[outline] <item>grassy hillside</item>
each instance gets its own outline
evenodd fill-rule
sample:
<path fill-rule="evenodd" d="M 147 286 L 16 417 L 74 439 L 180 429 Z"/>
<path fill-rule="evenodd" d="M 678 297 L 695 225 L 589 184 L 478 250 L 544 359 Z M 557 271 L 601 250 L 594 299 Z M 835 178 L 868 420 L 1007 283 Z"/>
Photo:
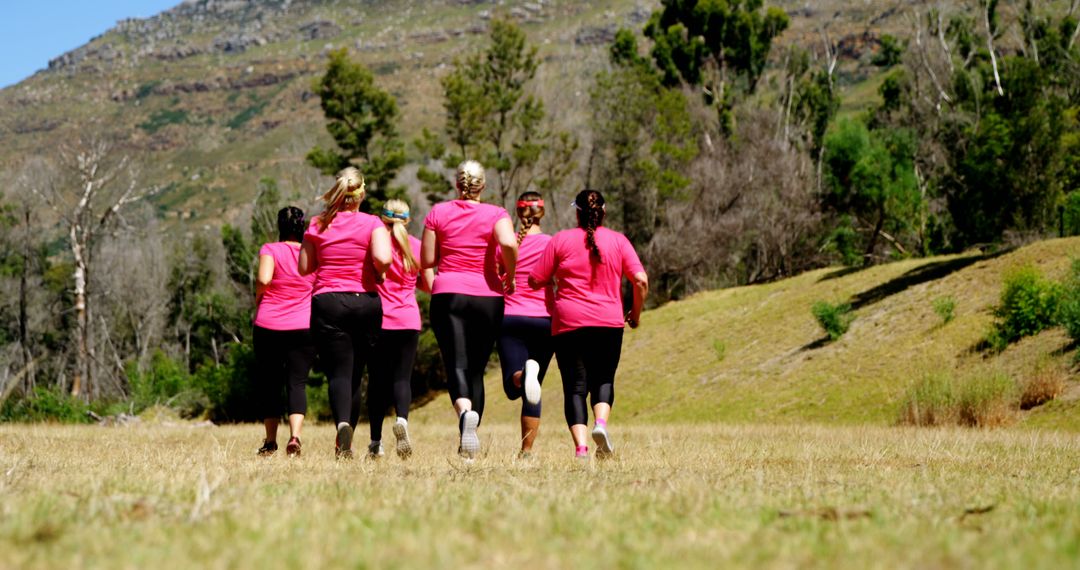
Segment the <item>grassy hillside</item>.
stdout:
<path fill-rule="evenodd" d="M 1067 338 L 1059 328 L 1022 341 L 996 357 L 974 350 L 992 322 L 991 309 L 998 299 L 1004 272 L 1029 263 L 1055 278 L 1064 274 L 1072 257 L 1080 255 L 1080 238 L 1045 241 L 1002 254 L 972 254 L 902 261 L 863 270 L 823 269 L 771 284 L 706 292 L 646 313 L 640 330 L 627 332 L 616 388 L 615 422 L 691 422 L 873 424 L 894 424 L 898 406 L 908 386 L 928 372 L 952 370 L 962 374 L 1001 369 L 1021 381 L 1041 367 L 1069 368 L 1073 355 Z M 1063 398 L 1025 414 L 1019 425 L 1040 428 L 1080 430 L 1080 384 L 1070 378 Z M 816 300 L 853 302 L 857 314 L 849 332 L 835 343 L 828 344 L 809 309 Z M 545 381 L 547 429 L 563 430 L 561 386 L 556 372 Z M 512 421 L 519 408 L 506 401 L 496 374 L 488 376 L 489 408 L 492 421 Z M 955 320 L 945 325 L 932 309 L 933 299 L 949 296 L 956 300 Z M 436 421 L 449 420 L 449 405 L 444 396 L 419 413 Z"/>
<path fill-rule="evenodd" d="M 488 20 L 499 15 L 517 20 L 540 51 L 542 63 L 534 87 L 559 128 L 570 129 L 583 140 L 582 153 L 587 152 L 587 104 L 591 77 L 605 64 L 607 43 L 618 27 L 639 28 L 659 2 L 652 0 L 537 0 L 388 0 L 357 2 L 338 0 L 192 0 L 149 19 L 124 21 L 80 48 L 55 59 L 46 70 L 0 92 L 0 171 L 29 155 L 47 154 L 72 135 L 104 128 L 147 157 L 154 184 L 166 187 L 154 202 L 162 218 L 217 222 L 236 219 L 255 193 L 256 182 L 263 176 L 277 177 L 286 191 L 312 197 L 325 182 L 303 162 L 304 154 L 315 144 L 329 144 L 317 98 L 311 92 L 311 81 L 324 69 L 326 49 L 344 47 L 376 73 L 378 84 L 397 96 L 402 113 L 402 133 L 408 141 L 423 128 L 442 129 L 443 113 L 439 80 L 455 59 L 477 48 L 484 40 Z M 841 0 L 773 0 L 791 15 L 792 27 L 778 40 L 773 59 L 779 62 L 789 43 L 821 52 L 823 28 L 843 47 L 838 79 L 842 87 L 853 86 L 851 108 L 863 107 L 876 94 L 860 85 L 878 71 L 867 63 L 881 33 L 901 31 L 906 24 L 898 0 L 868 0 L 856 6 Z M 406 173 L 399 182 L 408 185 L 416 182 Z"/>

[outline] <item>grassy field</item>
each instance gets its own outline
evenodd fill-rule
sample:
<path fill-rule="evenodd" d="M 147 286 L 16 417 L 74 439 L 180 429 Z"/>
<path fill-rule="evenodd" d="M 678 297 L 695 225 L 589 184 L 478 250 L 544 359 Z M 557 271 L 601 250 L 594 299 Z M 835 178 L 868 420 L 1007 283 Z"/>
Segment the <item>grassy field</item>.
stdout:
<path fill-rule="evenodd" d="M 677 567 L 797 567 L 1052 568 L 1076 567 L 1080 557 L 1080 437 L 1058 433 L 815 426 L 612 426 L 619 458 L 608 462 L 576 463 L 564 431 L 550 426 L 538 443 L 539 454 L 530 462 L 516 461 L 514 432 L 506 423 L 482 426 L 485 455 L 469 467 L 453 457 L 456 431 L 451 421 L 414 422 L 415 457 L 333 461 L 331 427 L 314 425 L 306 434 L 303 458 L 255 458 L 259 427 L 145 426 L 122 428 L 3 425 L 0 435 L 0 568 L 517 567 L 548 568 Z"/>

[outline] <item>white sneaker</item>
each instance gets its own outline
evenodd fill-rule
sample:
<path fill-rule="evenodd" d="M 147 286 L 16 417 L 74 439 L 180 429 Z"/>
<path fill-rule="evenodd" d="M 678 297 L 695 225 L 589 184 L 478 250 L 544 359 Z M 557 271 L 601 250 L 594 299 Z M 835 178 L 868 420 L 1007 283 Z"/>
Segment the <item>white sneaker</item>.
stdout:
<path fill-rule="evenodd" d="M 396 438 L 396 451 L 398 456 L 403 459 L 409 457 L 412 452 L 411 442 L 409 436 L 407 428 L 408 423 L 405 418 L 398 417 L 393 427 L 393 432 Z"/>
<path fill-rule="evenodd" d="M 480 442 L 477 433 L 477 429 L 479 422 L 479 415 L 474 411 L 470 410 L 462 413 L 461 424 L 461 430 L 459 452 L 463 457 L 472 458 L 480 451 Z"/>
<path fill-rule="evenodd" d="M 596 425 L 592 431 L 592 437 L 597 447 L 596 454 L 599 457 L 610 457 L 613 453 L 614 449 L 611 443 L 609 435 L 604 426 Z"/>
<path fill-rule="evenodd" d="M 538 378 L 540 368 L 539 364 L 534 360 L 530 359 L 525 361 L 524 372 L 524 380 L 523 384 L 526 401 L 530 404 L 535 405 L 539 403 L 541 399 L 541 385 Z"/>
<path fill-rule="evenodd" d="M 368 447 L 368 454 L 369 458 L 377 459 L 384 456 L 384 451 L 381 442 L 371 442 Z"/>

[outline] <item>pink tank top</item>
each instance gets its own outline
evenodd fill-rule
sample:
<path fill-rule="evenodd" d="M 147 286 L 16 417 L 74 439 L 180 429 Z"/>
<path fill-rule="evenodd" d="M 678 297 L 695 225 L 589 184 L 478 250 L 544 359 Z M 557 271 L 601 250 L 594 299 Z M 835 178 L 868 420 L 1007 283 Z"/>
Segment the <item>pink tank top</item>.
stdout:
<path fill-rule="evenodd" d="M 595 233 L 595 239 L 601 254 L 601 262 L 593 263 L 585 243 L 586 232 L 579 228 L 561 231 L 554 236 L 530 275 L 537 282 L 547 285 L 554 282 L 556 286 L 552 331 L 554 335 L 585 327 L 599 327 L 622 328 L 625 320 L 621 295 L 621 278 L 645 271 L 629 240 L 622 234 L 600 226 Z"/>
<path fill-rule="evenodd" d="M 376 286 L 382 301 L 383 317 L 382 328 L 386 330 L 421 330 L 421 318 L 415 292 L 419 272 L 409 272 L 405 270 L 404 257 L 396 242 L 393 245 L 393 261 L 386 274 L 384 282 Z M 415 258 L 419 264 L 421 241 L 409 235 L 409 243 Z"/>
<path fill-rule="evenodd" d="M 257 308 L 254 324 L 265 329 L 282 331 L 308 329 L 310 325 L 311 299 L 315 275 L 301 276 L 297 271 L 300 246 L 281 242 L 263 244 L 259 252 L 260 256 L 268 255 L 272 257 L 274 264 L 274 272 L 270 283 L 264 292 Z"/>
<path fill-rule="evenodd" d="M 476 296 L 503 296 L 502 288 L 498 278 L 495 259 L 496 243 L 494 236 L 494 227 L 496 222 L 509 216 L 505 209 L 491 204 L 475 203 L 462 200 L 454 200 L 436 204 L 425 219 L 425 228 L 434 231 L 437 237 L 437 275 L 432 294 L 455 293 Z"/>
<path fill-rule="evenodd" d="M 540 289 L 531 289 L 528 284 L 528 278 L 532 269 L 540 260 L 544 251 L 552 239 L 550 235 L 539 233 L 525 236 L 519 247 L 517 265 L 515 277 L 515 294 L 505 296 L 505 315 L 533 317 L 550 317 L 550 310 L 548 304 L 551 300 L 551 287 L 547 286 Z"/>
<path fill-rule="evenodd" d="M 375 268 L 368 254 L 372 232 L 376 229 L 383 227 L 381 220 L 375 216 L 360 212 L 339 212 L 325 231 L 319 233 L 318 224 L 319 217 L 313 218 L 304 238 L 305 242 L 310 242 L 315 246 L 317 267 L 315 273 L 316 277 L 313 295 L 332 292 L 376 292 L 376 278 Z"/>

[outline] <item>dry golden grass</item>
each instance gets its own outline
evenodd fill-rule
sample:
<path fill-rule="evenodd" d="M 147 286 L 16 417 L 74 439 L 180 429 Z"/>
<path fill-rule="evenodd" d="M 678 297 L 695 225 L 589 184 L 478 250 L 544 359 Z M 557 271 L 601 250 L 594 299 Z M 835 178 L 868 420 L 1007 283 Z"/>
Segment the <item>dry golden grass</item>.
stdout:
<path fill-rule="evenodd" d="M 1024 381 L 1023 388 L 1020 398 L 1020 408 L 1027 410 L 1042 405 L 1057 398 L 1063 394 L 1065 390 L 1068 373 L 1059 366 L 1047 364 L 1036 368 L 1032 375 Z"/>
<path fill-rule="evenodd" d="M 3 425 L 0 434 L 0 568 L 206 568 L 517 567 L 546 568 L 678 567 L 682 568 L 761 567 L 1065 568 L 1080 562 L 1080 437 L 1059 433 L 866 427 L 766 426 L 612 426 L 619 459 L 582 466 L 574 461 L 564 428 L 550 421 L 541 436 L 535 462 L 516 461 L 514 429 L 505 423 L 481 426 L 486 454 L 470 467 L 453 458 L 455 431 L 452 421 L 413 421 L 416 455 L 406 463 L 391 455 L 379 461 L 334 462 L 332 428 L 314 425 L 306 433 L 304 458 L 254 458 L 261 432 L 258 426 L 117 428 Z"/>

